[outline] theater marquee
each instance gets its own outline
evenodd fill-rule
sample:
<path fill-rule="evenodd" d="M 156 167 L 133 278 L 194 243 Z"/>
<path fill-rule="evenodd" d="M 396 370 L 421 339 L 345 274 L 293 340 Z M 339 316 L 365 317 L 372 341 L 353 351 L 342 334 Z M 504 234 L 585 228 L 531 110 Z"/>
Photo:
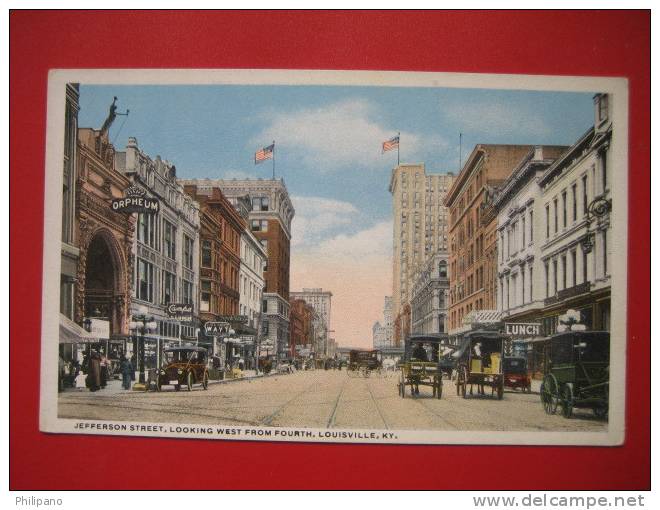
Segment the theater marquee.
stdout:
<path fill-rule="evenodd" d="M 125 190 L 123 198 L 115 199 L 111 200 L 111 206 L 113 211 L 125 213 L 139 213 L 156 214 L 159 210 L 159 202 L 157 199 L 146 196 L 146 191 L 138 186 L 131 186 Z"/>

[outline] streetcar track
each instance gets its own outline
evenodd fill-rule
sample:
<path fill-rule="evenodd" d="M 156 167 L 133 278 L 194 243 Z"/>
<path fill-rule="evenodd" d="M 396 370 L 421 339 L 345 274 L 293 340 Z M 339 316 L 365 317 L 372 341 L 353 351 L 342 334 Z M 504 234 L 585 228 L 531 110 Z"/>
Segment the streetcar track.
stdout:
<path fill-rule="evenodd" d="M 285 408 L 304 394 L 311 390 L 312 386 L 310 385 L 302 391 L 297 394 L 292 398 L 279 407 L 276 411 L 259 422 L 259 423 L 267 426 L 271 426 L 273 420 L 278 417 Z"/>
<path fill-rule="evenodd" d="M 336 399 L 330 416 L 327 423 L 326 428 L 333 428 L 335 421 L 339 402 L 344 392 L 348 379 L 348 377 L 343 381 L 341 389 Z"/>
<path fill-rule="evenodd" d="M 380 418 L 381 419 L 386 430 L 389 430 L 390 428 L 387 423 L 373 394 L 369 385 L 368 380 L 364 379 L 366 380 L 364 381 L 372 401 L 377 411 Z"/>
<path fill-rule="evenodd" d="M 171 415 L 174 414 L 199 417 L 233 421 L 234 422 L 254 426 L 259 425 L 260 422 L 256 421 L 243 420 L 236 418 L 232 418 L 228 417 L 189 411 L 178 411 L 174 409 L 160 410 L 162 409 L 143 409 L 132 407 L 128 407 L 120 405 L 106 404 L 99 404 L 91 402 L 80 402 L 75 405 L 83 405 L 93 407 L 107 408 L 109 407 L 140 410 L 144 411 Z M 96 418 L 81 418 L 77 416 L 67 417 L 58 413 L 58 416 L 62 418 L 87 419 L 98 419 Z M 212 425 L 222 425 L 222 423 L 215 423 Z"/>

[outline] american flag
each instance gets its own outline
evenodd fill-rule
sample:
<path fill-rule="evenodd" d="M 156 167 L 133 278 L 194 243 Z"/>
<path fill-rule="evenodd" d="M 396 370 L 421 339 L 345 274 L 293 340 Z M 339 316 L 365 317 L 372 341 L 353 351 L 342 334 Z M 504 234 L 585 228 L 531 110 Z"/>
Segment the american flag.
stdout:
<path fill-rule="evenodd" d="M 397 135 L 389 140 L 382 143 L 382 152 L 390 151 L 399 147 L 399 135 Z"/>
<path fill-rule="evenodd" d="M 273 158 L 274 147 L 274 143 L 269 146 L 265 147 L 261 149 L 255 153 L 255 164 L 259 164 L 265 160 Z"/>

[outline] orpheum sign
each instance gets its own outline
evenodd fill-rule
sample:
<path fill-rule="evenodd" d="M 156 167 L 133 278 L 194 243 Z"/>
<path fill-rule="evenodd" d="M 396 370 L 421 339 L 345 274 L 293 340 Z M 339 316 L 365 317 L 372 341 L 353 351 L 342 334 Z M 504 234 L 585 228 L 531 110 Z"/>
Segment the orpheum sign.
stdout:
<path fill-rule="evenodd" d="M 159 202 L 156 198 L 147 197 L 145 190 L 137 186 L 131 186 L 124 191 L 124 197 L 122 198 L 111 200 L 111 206 L 113 211 L 124 213 L 141 213 L 154 214 L 159 211 Z"/>
<path fill-rule="evenodd" d="M 505 334 L 512 336 L 525 337 L 536 336 L 540 336 L 540 331 L 541 323 L 505 323 Z"/>
<path fill-rule="evenodd" d="M 165 307 L 169 318 L 173 318 L 177 320 L 184 321 L 192 321 L 193 311 L 193 305 L 186 303 L 170 303 Z"/>

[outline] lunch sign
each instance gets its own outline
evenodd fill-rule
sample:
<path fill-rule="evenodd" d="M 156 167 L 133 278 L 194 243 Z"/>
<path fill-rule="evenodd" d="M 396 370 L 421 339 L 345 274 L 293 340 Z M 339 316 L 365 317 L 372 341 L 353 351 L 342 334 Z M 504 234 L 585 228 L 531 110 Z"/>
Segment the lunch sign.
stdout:
<path fill-rule="evenodd" d="M 505 323 L 505 332 L 507 335 L 524 337 L 535 336 L 540 336 L 540 331 L 541 323 Z"/>
<path fill-rule="evenodd" d="M 111 200 L 112 211 L 131 214 L 132 213 L 137 213 L 156 214 L 159 210 L 159 202 L 157 199 L 146 196 L 146 191 L 138 186 L 131 186 L 124 191 L 124 197 Z"/>

